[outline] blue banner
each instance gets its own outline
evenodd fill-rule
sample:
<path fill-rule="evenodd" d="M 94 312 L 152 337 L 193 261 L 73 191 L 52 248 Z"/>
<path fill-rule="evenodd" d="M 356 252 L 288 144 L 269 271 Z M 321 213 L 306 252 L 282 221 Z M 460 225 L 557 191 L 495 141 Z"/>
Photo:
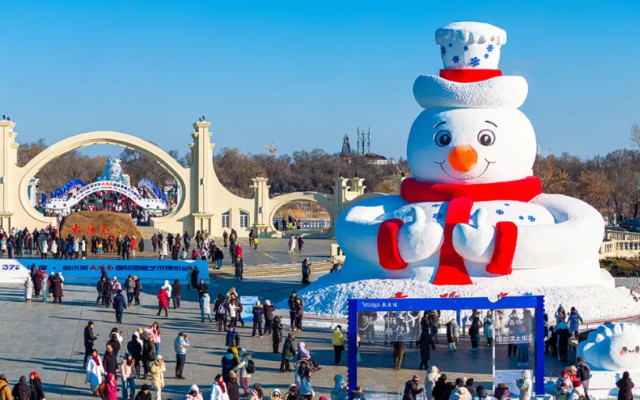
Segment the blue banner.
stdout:
<path fill-rule="evenodd" d="M 2 264 L 20 269 L 25 278 L 34 264 L 37 269 L 46 271 L 48 275 L 52 272 L 56 273 L 60 272 L 65 279 L 99 280 L 103 269 L 110 278 L 116 277 L 123 282 L 129 275 L 136 276 L 142 280 L 169 280 L 172 284 L 175 279 L 186 283 L 189 267 L 197 267 L 199 271 L 198 279 L 203 278 L 208 282 L 209 278 L 207 261 L 199 260 L 195 261 L 189 260 L 185 261 L 179 260 L 145 260 L 141 259 L 131 260 L 102 260 L 98 259 L 84 260 L 28 259 L 13 259 L 11 260 L 2 260 Z"/>

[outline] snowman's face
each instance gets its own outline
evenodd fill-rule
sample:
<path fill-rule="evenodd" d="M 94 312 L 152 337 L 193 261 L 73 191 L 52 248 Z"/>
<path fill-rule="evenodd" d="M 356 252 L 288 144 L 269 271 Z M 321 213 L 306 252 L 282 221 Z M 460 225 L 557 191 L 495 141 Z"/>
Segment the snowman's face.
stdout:
<path fill-rule="evenodd" d="M 637 335 L 631 335 L 622 333 L 612 337 L 609 355 L 612 361 L 621 368 L 635 368 L 640 360 L 640 346 Z"/>
<path fill-rule="evenodd" d="M 409 165 L 415 178 L 425 182 L 455 184 L 472 184 L 507 181 L 521 179 L 531 175 L 536 151 L 535 133 L 530 122 L 524 114 L 516 109 L 427 109 L 422 112 L 413 123 L 409 136 L 407 153 Z"/>

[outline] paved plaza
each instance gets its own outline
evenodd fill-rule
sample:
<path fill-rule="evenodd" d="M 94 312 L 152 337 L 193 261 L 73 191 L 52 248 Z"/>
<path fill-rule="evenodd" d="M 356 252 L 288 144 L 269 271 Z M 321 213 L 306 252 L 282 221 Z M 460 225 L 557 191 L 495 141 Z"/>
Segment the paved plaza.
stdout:
<path fill-rule="evenodd" d="M 142 306 L 126 309 L 122 326 L 116 324 L 114 310 L 95 306 L 96 294 L 93 282 L 85 285 L 66 282 L 64 304 L 41 303 L 39 299 L 25 304 L 21 285 L 0 285 L 0 321 L 0 372 L 8 373 L 12 385 L 23 375 L 35 370 L 42 376 L 47 399 L 93 399 L 82 368 L 83 344 L 83 330 L 89 320 L 96 322 L 95 332 L 101 334 L 95 346 L 102 354 L 110 331 L 115 325 L 121 329 L 125 338 L 124 349 L 136 328 L 149 326 L 157 320 L 162 330 L 161 353 L 167 362 L 166 384 L 163 399 L 182 399 L 191 384 L 198 384 L 207 397 L 214 377 L 220 370 L 220 360 L 225 352 L 224 335 L 215 331 L 213 323 L 201 322 L 196 292 L 184 289 L 182 309 L 176 312 L 170 310 L 169 318 L 156 316 L 158 286 L 143 283 Z M 227 258 L 222 271 L 213 271 L 210 289 L 212 299 L 219 293 L 226 293 L 232 285 L 243 295 L 253 295 L 276 302 L 288 297 L 292 290 L 300 290 L 299 262 L 307 255 L 317 264 L 326 263 L 330 240 L 308 240 L 302 255 L 287 255 L 286 239 L 264 239 L 259 250 L 245 249 L 248 278 L 240 282 L 232 278 L 232 269 Z M 369 398 L 376 391 L 396 396 L 404 384 L 415 372 L 423 381 L 426 371 L 417 371 L 419 350 L 415 345 L 407 347 L 402 371 L 393 371 L 392 347 L 381 344 L 362 343 L 359 381 Z M 340 323 L 347 330 L 346 320 L 319 318 L 306 314 L 307 326 L 296 337 L 296 342 L 304 341 L 323 368 L 312 375 L 312 383 L 317 395 L 329 395 L 335 374 L 346 375 L 347 356 L 345 352 L 341 366 L 334 366 L 330 326 Z M 432 362 L 455 379 L 459 376 L 474 377 L 477 382 L 491 382 L 491 348 L 481 348 L 478 353 L 470 353 L 468 338 L 462 338 L 459 351 L 455 353 L 446 352 L 445 336 L 441 334 L 437 350 L 432 353 Z M 261 383 L 267 392 L 276 387 L 283 390 L 293 383 L 293 373 L 279 373 L 280 356 L 271 353 L 271 337 L 251 338 L 251 326 L 239 327 L 241 346 L 253 351 L 257 371 L 250 380 Z M 187 355 L 186 380 L 173 380 L 175 363 L 173 341 L 179 331 L 185 331 L 191 344 Z M 497 363 L 515 368 L 514 360 L 506 358 L 506 349 L 497 348 Z M 554 360 L 547 360 L 547 372 L 559 368 Z M 280 309 L 285 325 L 284 332 L 288 331 L 288 314 Z M 138 387 L 144 382 L 138 378 Z"/>

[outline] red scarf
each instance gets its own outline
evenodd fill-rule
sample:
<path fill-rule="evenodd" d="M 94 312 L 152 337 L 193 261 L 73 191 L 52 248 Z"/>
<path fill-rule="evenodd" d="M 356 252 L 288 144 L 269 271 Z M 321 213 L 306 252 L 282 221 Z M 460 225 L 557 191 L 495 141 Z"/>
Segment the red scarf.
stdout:
<path fill-rule="evenodd" d="M 403 180 L 401 187 L 401 195 L 408 203 L 449 201 L 445 218 L 444 241 L 440 251 L 439 265 L 432 282 L 436 285 L 459 285 L 472 283 L 462 257 L 456 253 L 452 243 L 453 228 L 460 223 L 468 223 L 474 201 L 506 200 L 528 202 L 541 193 L 542 189 L 539 178 L 531 176 L 521 180 L 504 182 L 468 185 L 433 184 L 410 178 Z M 491 261 L 487 266 L 487 272 L 504 275 L 510 274 L 517 237 L 517 226 L 512 222 L 504 221 L 496 223 L 496 235 L 494 253 Z M 407 264 L 400 256 L 397 244 L 397 233 L 404 222 L 398 219 L 383 221 L 378 232 L 378 248 L 380 263 L 384 268 L 394 270 L 406 268 Z"/>
<path fill-rule="evenodd" d="M 226 386 L 224 382 L 225 381 L 219 381 L 218 383 L 221 388 L 222 392 L 222 393 L 226 393 Z"/>
<path fill-rule="evenodd" d="M 93 360 L 95 361 L 97 366 L 100 366 L 101 365 L 100 361 L 99 356 L 95 355 L 97 356 L 92 356 Z"/>

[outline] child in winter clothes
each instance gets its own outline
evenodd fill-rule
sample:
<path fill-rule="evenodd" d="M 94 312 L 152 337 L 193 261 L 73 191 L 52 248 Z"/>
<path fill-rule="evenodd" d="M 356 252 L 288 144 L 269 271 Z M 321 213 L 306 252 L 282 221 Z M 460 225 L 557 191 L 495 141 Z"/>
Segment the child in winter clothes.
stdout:
<path fill-rule="evenodd" d="M 567 399 L 571 392 L 572 388 L 572 384 L 568 370 L 562 370 L 561 376 L 558 379 L 555 384 L 556 397 L 559 398 L 563 397 Z"/>
<path fill-rule="evenodd" d="M 335 385 L 331 392 L 331 400 L 348 400 L 348 388 L 346 384 L 342 375 L 339 374 L 334 376 Z"/>
<path fill-rule="evenodd" d="M 199 387 L 195 384 L 190 387 L 190 391 L 188 392 L 186 396 L 186 400 L 203 400 L 203 396 L 201 392 L 199 391 Z"/>

